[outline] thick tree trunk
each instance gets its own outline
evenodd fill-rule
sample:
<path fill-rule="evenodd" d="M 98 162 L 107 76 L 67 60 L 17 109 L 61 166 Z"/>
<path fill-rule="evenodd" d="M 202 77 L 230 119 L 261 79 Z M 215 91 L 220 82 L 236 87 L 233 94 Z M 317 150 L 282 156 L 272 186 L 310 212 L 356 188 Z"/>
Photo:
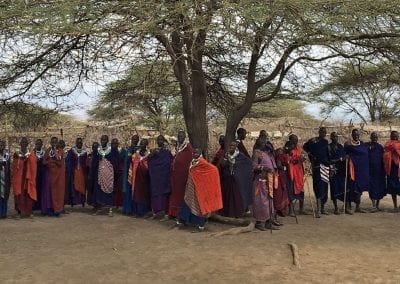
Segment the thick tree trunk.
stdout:
<path fill-rule="evenodd" d="M 192 112 L 190 116 L 185 120 L 190 141 L 194 148 L 199 148 L 203 150 L 203 154 L 207 154 L 208 138 L 207 106 L 207 94 L 206 83 L 204 75 L 201 66 L 196 65 L 192 66 L 191 82 L 192 92 L 191 102 L 192 104 Z"/>

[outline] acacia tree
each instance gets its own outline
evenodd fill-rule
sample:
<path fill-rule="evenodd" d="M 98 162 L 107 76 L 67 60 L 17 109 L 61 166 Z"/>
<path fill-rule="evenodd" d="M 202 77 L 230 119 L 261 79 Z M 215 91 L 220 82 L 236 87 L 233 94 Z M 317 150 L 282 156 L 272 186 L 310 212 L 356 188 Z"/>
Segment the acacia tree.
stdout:
<path fill-rule="evenodd" d="M 127 117 L 134 118 L 137 124 L 141 124 L 152 127 L 161 133 L 172 128 L 182 127 L 182 115 L 182 110 L 178 84 L 172 72 L 171 67 L 168 62 L 157 60 L 154 64 L 133 66 L 123 78 L 109 83 L 101 94 L 95 105 L 87 112 L 95 119 L 113 119 Z"/>
<path fill-rule="evenodd" d="M 366 123 L 370 120 L 372 122 L 378 121 L 382 122 L 397 117 L 400 112 L 400 71 L 397 66 L 387 63 L 382 62 L 378 64 L 354 62 L 351 61 L 330 71 L 330 78 L 320 88 L 315 91 L 315 98 L 324 105 L 323 111 L 328 113 L 339 107 L 346 112 L 355 114 Z M 366 115 L 370 116 L 367 119 Z"/>
<path fill-rule="evenodd" d="M 25 131 L 45 127 L 50 123 L 52 123 L 55 118 L 61 118 L 62 116 L 53 110 L 44 108 L 37 105 L 21 102 L 12 102 L 4 105 L 0 105 L 0 115 L 1 127 L 7 129 L 10 127 L 12 130 L 19 131 Z"/>
<path fill-rule="evenodd" d="M 253 104 L 270 100 L 280 93 L 283 84 L 293 80 L 295 87 L 300 87 L 303 76 L 296 76 L 298 70 L 305 72 L 325 61 L 336 63 L 331 59 L 354 57 L 367 60 L 378 52 L 383 53 L 390 47 L 384 43 L 397 41 L 399 34 L 396 23 L 399 17 L 400 1 L 333 1 L 275 0 L 265 1 L 245 0 L 153 1 L 99 1 L 81 0 L 42 2 L 44 1 L 14 1 L 8 6 L 0 7 L 2 39 L 7 40 L 8 55 L 13 53 L 13 41 L 26 41 L 33 49 L 19 53 L 17 57 L 10 55 L 11 60 L 1 66 L 0 85 L 8 87 L 17 82 L 15 93 L 24 94 L 35 89 L 36 84 L 44 78 L 67 78 L 77 84 L 100 69 L 128 68 L 137 61 L 168 57 L 180 87 L 183 114 L 191 142 L 197 147 L 207 148 L 207 99 L 209 94 L 217 101 L 230 103 L 225 105 L 227 143 L 233 139 L 236 128 Z M 50 84 L 44 84 L 40 88 L 49 88 Z"/>

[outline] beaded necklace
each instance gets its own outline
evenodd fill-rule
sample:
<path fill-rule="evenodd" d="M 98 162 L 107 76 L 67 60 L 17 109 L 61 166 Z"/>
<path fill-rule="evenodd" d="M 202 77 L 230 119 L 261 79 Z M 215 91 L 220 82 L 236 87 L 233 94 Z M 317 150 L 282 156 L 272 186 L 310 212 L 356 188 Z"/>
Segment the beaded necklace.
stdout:
<path fill-rule="evenodd" d="M 9 161 L 10 157 L 8 153 L 4 153 L 0 158 L 0 162 L 5 162 Z"/>
<path fill-rule="evenodd" d="M 109 146 L 104 147 L 106 148 L 100 147 L 99 146 L 98 152 L 102 157 L 103 158 L 111 152 L 111 147 Z"/>
<path fill-rule="evenodd" d="M 39 159 L 43 158 L 44 154 L 44 153 L 43 149 L 38 150 L 40 151 L 36 150 L 35 149 L 35 154 L 38 159 Z"/>

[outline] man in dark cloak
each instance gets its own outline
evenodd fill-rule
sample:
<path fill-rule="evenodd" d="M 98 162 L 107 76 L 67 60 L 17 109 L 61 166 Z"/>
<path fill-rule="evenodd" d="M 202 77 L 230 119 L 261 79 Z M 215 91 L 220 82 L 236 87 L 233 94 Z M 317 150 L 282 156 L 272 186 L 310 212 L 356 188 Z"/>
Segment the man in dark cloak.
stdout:
<path fill-rule="evenodd" d="M 232 142 L 229 146 L 229 148 L 225 155 L 224 159 L 222 159 L 219 165 L 220 174 L 222 187 L 223 207 L 221 211 L 224 216 L 231 217 L 242 217 L 247 209 L 252 204 L 253 182 L 253 168 L 252 161 L 237 149 L 237 142 Z"/>
<path fill-rule="evenodd" d="M 76 138 L 75 145 L 67 152 L 66 161 L 65 159 L 67 175 L 66 194 L 66 203 L 72 206 L 80 204 L 84 206 L 86 201 L 87 167 L 86 168 L 87 160 L 87 152 L 83 145 L 83 138 Z"/>
<path fill-rule="evenodd" d="M 360 135 L 358 129 L 353 129 L 351 134 L 352 138 L 351 140 L 345 143 L 344 148 L 345 152 L 349 157 L 348 173 L 348 177 L 347 182 L 349 190 L 348 198 L 348 208 L 351 208 L 351 202 L 355 202 L 356 206 L 355 212 L 362 213 L 366 213 L 366 211 L 360 208 L 361 196 L 364 191 L 368 191 L 369 183 L 369 153 L 368 148 L 363 141 L 360 140 Z"/>
<path fill-rule="evenodd" d="M 336 132 L 332 132 L 330 136 L 331 142 L 328 147 L 329 160 L 330 166 L 330 194 L 334 207 L 334 214 L 339 215 L 340 213 L 338 207 L 337 200 L 344 201 L 345 177 L 346 173 L 344 172 L 346 171 L 345 167 L 346 167 L 344 147 L 338 141 L 338 135 Z"/>
<path fill-rule="evenodd" d="M 316 217 L 319 218 L 320 217 L 319 213 L 327 215 L 328 214 L 325 209 L 325 205 L 327 201 L 328 197 L 329 170 L 328 146 L 329 142 L 325 139 L 327 131 L 325 127 L 320 127 L 318 137 L 312 138 L 306 142 L 303 146 L 303 150 L 307 152 L 311 163 L 312 169 L 313 186 L 315 197 L 316 195 L 317 203 Z"/>
<path fill-rule="evenodd" d="M 378 143 L 378 136 L 376 132 L 372 132 L 370 136 L 371 141 L 365 144 L 368 148 L 369 152 L 369 196 L 372 202 L 373 209 L 372 212 L 380 211 L 379 207 L 379 203 L 382 198 L 386 195 L 386 183 L 384 165 L 383 157 L 384 149 L 382 145 Z"/>

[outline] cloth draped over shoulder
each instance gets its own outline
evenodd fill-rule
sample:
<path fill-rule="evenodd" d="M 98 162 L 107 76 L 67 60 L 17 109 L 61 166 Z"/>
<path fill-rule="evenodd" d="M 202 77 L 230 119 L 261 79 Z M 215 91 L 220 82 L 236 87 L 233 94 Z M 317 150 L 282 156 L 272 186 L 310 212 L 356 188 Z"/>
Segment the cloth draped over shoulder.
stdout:
<path fill-rule="evenodd" d="M 298 194 L 302 192 L 304 187 L 304 169 L 303 164 L 301 160 L 302 156 L 302 152 L 301 148 L 298 144 L 294 149 L 293 148 L 287 156 L 288 170 L 290 180 L 293 182 L 294 188 L 294 194 Z"/>
<path fill-rule="evenodd" d="M 178 151 L 174 158 L 172 162 L 171 177 L 171 194 L 169 200 L 169 216 L 178 216 L 179 209 L 182 205 L 184 200 L 185 190 L 187 182 L 189 171 L 190 163 L 192 159 L 193 149 L 190 143 L 187 143 L 185 147 Z"/>
<path fill-rule="evenodd" d="M 338 198 L 343 201 L 344 195 L 346 169 L 345 154 L 343 145 L 339 144 L 335 144 L 331 143 L 329 146 L 329 157 L 331 166 L 330 173 L 330 186 L 331 198 L 334 199 Z"/>
<path fill-rule="evenodd" d="M 286 168 L 287 162 L 285 156 L 282 150 L 277 150 L 275 155 L 277 164 L 278 184 L 277 188 L 274 191 L 274 197 L 273 199 L 274 203 L 274 207 L 278 215 L 283 217 L 287 215 L 288 211 L 289 203 L 289 199 L 287 185 L 287 166 Z"/>
<path fill-rule="evenodd" d="M 275 211 L 273 205 L 274 190 L 277 189 L 278 183 L 278 177 L 276 173 L 276 165 L 275 160 L 272 153 L 263 152 L 263 151 L 256 149 L 253 154 L 253 167 L 256 173 L 254 184 L 253 214 L 257 221 L 265 221 L 272 218 L 273 211 Z"/>
<path fill-rule="evenodd" d="M 148 171 L 148 160 L 147 156 L 141 156 L 138 152 L 133 154 L 131 158 L 131 162 L 128 173 L 128 181 L 131 186 L 132 193 L 132 197 L 140 195 L 142 191 L 146 191 L 149 182 Z M 148 198 L 147 193 L 145 198 L 138 198 L 147 201 Z M 140 189 L 140 193 L 136 191 Z"/>
<path fill-rule="evenodd" d="M 204 215 L 218 210 L 223 207 L 222 196 L 221 190 L 219 173 L 218 168 L 213 165 L 205 160 L 204 158 L 200 158 L 197 164 L 191 167 L 189 171 L 190 179 L 193 183 L 194 187 L 194 191 L 197 199 L 201 214 Z"/>
<path fill-rule="evenodd" d="M 134 192 L 135 186 L 135 182 L 137 169 L 139 165 L 141 159 L 139 154 L 138 153 L 134 153 L 131 157 L 131 161 L 128 172 L 127 179 L 128 183 L 131 185 L 132 195 L 132 197 Z"/>
<path fill-rule="evenodd" d="M 21 195 L 22 190 L 26 190 L 29 196 L 33 200 L 37 200 L 36 185 L 36 177 L 37 165 L 36 156 L 32 151 L 27 158 L 20 158 L 18 154 L 14 154 L 12 165 L 12 186 L 15 196 Z M 24 165 L 25 167 L 25 174 L 24 171 Z"/>
<path fill-rule="evenodd" d="M 212 164 L 215 164 L 213 165 L 218 166 L 219 161 L 224 157 L 224 154 L 225 152 L 223 148 L 220 148 L 215 154 L 214 159 L 213 157 Z"/>
<path fill-rule="evenodd" d="M 54 157 L 51 156 L 50 153 L 52 151 L 50 147 L 46 151 L 44 155 L 44 161 L 47 167 L 48 171 L 48 175 L 50 183 L 52 204 L 55 213 L 59 213 L 63 210 L 64 206 L 65 198 L 65 180 L 66 172 L 65 168 L 64 151 L 61 149 L 54 149 Z"/>
<path fill-rule="evenodd" d="M 85 152 L 81 155 L 76 154 L 73 149 L 70 149 L 67 154 L 65 162 L 67 170 L 67 182 L 68 192 L 73 193 L 73 191 L 77 191 L 81 194 L 86 194 L 86 186 L 87 166 L 86 168 L 87 153 Z"/>
<path fill-rule="evenodd" d="M 166 149 L 159 149 L 158 151 L 148 156 L 148 163 L 150 178 L 150 184 L 151 188 L 152 196 L 158 196 L 170 193 L 171 189 L 171 183 L 170 179 L 171 173 L 171 165 L 173 157 L 170 151 Z"/>
<path fill-rule="evenodd" d="M 308 153 L 313 167 L 319 167 L 321 164 L 327 166 L 329 165 L 328 144 L 329 144 L 327 140 L 325 139 L 313 138 L 309 140 L 304 144 L 303 149 Z"/>
<path fill-rule="evenodd" d="M 233 167 L 233 172 L 236 183 L 237 183 L 244 202 L 244 210 L 248 206 L 252 204 L 253 200 L 252 194 L 253 190 L 252 191 L 253 185 L 253 169 L 252 160 L 242 153 L 239 153 L 235 159 L 235 163 Z"/>
<path fill-rule="evenodd" d="M 133 190 L 133 199 L 135 202 L 147 205 L 151 204 L 150 203 L 151 196 L 150 187 L 150 179 L 148 169 L 148 160 L 146 155 L 145 157 L 141 157 L 137 167 L 136 170 L 135 184 Z"/>
<path fill-rule="evenodd" d="M 354 182 L 354 191 L 360 193 L 368 190 L 369 182 L 369 154 L 367 146 L 362 142 L 358 144 L 354 143 L 353 141 L 349 141 L 349 142 L 345 144 L 345 152 L 350 156 L 349 163 L 349 177 L 352 182 Z"/>
<path fill-rule="evenodd" d="M 371 142 L 367 144 L 369 151 L 369 167 L 370 171 L 369 178 L 369 195 L 371 199 L 375 200 L 379 200 L 383 198 L 386 194 L 386 185 L 383 154 L 384 152 L 384 147 L 378 143 L 373 143 Z"/>
<path fill-rule="evenodd" d="M 240 153 L 244 154 L 246 157 L 250 158 L 250 156 L 246 148 L 243 143 L 244 142 L 239 140 L 237 145 L 237 149 L 238 149 Z"/>
<path fill-rule="evenodd" d="M 114 170 L 113 166 L 109 160 L 105 159 L 101 159 L 99 162 L 99 169 L 98 182 L 102 191 L 105 193 L 112 193 L 114 189 Z"/>
<path fill-rule="evenodd" d="M 122 164 L 122 192 L 125 193 L 128 191 L 128 180 L 129 182 L 128 175 L 129 169 L 130 167 L 132 154 L 134 154 L 134 152 L 132 152 L 131 148 L 123 148 L 120 153 L 121 160 Z"/>
<path fill-rule="evenodd" d="M 253 155 L 253 167 L 255 171 L 261 167 L 268 170 L 268 172 L 263 171 L 255 176 L 255 190 L 254 195 L 259 195 L 261 190 L 258 180 L 260 179 L 266 181 L 267 185 L 268 194 L 272 199 L 274 190 L 278 188 L 278 176 L 275 172 L 277 167 L 274 157 L 270 154 L 256 149 Z"/>
<path fill-rule="evenodd" d="M 398 140 L 390 140 L 385 143 L 384 150 L 383 158 L 385 171 L 388 176 L 390 175 L 391 171 L 392 161 L 395 165 L 399 166 L 400 156 L 400 141 Z M 400 170 L 398 173 L 398 177 L 400 177 Z"/>

